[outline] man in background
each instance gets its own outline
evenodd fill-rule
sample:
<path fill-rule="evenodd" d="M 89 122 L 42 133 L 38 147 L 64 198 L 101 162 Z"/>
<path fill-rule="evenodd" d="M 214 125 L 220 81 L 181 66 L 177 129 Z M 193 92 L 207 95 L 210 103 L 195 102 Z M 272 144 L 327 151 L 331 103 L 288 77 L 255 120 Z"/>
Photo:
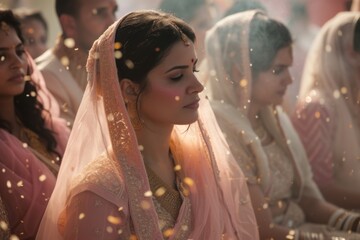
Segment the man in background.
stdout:
<path fill-rule="evenodd" d="M 66 119 L 70 127 L 72 126 L 87 83 L 86 63 L 89 51 L 93 43 L 116 19 L 115 14 L 118 7 L 115 0 L 55 0 L 56 12 L 62 31 L 56 42 L 55 46 L 36 59 L 36 61 L 44 77 L 47 87 L 54 96 L 60 106 L 60 116 Z"/>

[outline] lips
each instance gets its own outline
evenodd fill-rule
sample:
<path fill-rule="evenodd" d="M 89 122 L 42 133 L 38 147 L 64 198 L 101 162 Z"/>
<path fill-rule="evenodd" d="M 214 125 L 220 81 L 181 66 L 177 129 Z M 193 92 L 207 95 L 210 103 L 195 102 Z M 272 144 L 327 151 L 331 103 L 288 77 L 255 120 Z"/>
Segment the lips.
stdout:
<path fill-rule="evenodd" d="M 197 98 L 197 99 L 189 104 L 184 106 L 184 108 L 193 109 L 198 109 L 199 105 L 200 98 Z"/>
<path fill-rule="evenodd" d="M 17 74 L 9 78 L 9 81 L 11 82 L 18 83 L 22 83 L 26 81 L 24 81 L 24 77 L 25 75 L 23 74 Z"/>

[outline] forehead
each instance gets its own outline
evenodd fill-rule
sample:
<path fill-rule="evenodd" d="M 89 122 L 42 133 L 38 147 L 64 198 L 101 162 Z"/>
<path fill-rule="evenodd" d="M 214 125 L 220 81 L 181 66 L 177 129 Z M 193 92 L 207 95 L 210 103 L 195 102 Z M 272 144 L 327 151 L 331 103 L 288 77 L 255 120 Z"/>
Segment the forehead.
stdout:
<path fill-rule="evenodd" d="M 286 46 L 288 47 L 281 48 L 277 53 L 274 58 L 272 66 L 273 65 L 291 65 L 293 61 L 292 48 L 291 46 Z"/>
<path fill-rule="evenodd" d="M 112 8 L 116 6 L 117 5 L 115 0 L 80 0 L 80 10 L 84 10 L 86 11 L 99 8 Z"/>
<path fill-rule="evenodd" d="M 11 48 L 16 47 L 19 43 L 20 45 L 21 41 L 18 36 L 16 32 L 13 28 L 9 27 L 8 29 L 4 30 L 0 28 L 0 48 Z"/>
<path fill-rule="evenodd" d="M 165 72 L 175 66 L 186 65 L 193 67 L 192 66 L 197 58 L 196 55 L 194 44 L 189 40 L 188 39 L 189 44 L 185 45 L 184 41 L 179 41 L 174 44 L 169 50 L 167 55 L 165 55 L 161 62 L 155 68 Z"/>

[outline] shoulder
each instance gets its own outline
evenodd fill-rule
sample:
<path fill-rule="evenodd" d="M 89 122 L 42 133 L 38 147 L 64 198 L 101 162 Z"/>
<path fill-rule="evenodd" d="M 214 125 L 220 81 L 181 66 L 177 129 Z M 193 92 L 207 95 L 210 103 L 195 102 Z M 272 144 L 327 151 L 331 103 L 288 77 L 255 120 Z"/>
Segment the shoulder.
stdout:
<path fill-rule="evenodd" d="M 109 194 L 116 198 L 118 198 L 123 195 L 124 189 L 123 178 L 117 165 L 107 154 L 103 154 L 99 156 L 85 167 L 81 174 L 74 179 L 72 186 L 73 191 L 78 192 L 87 191 L 91 191 L 100 196 Z"/>

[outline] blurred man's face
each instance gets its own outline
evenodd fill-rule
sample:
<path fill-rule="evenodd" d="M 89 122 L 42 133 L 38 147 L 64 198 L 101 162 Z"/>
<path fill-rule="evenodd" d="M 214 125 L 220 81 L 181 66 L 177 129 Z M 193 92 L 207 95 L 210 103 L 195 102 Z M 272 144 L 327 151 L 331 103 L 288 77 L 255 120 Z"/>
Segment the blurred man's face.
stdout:
<path fill-rule="evenodd" d="M 90 50 L 94 41 L 116 20 L 115 14 L 118 8 L 117 4 L 115 0 L 81 0 L 81 6 L 78 13 L 77 17 L 75 19 L 76 29 L 73 37 L 76 43 L 76 46 L 84 50 Z"/>

